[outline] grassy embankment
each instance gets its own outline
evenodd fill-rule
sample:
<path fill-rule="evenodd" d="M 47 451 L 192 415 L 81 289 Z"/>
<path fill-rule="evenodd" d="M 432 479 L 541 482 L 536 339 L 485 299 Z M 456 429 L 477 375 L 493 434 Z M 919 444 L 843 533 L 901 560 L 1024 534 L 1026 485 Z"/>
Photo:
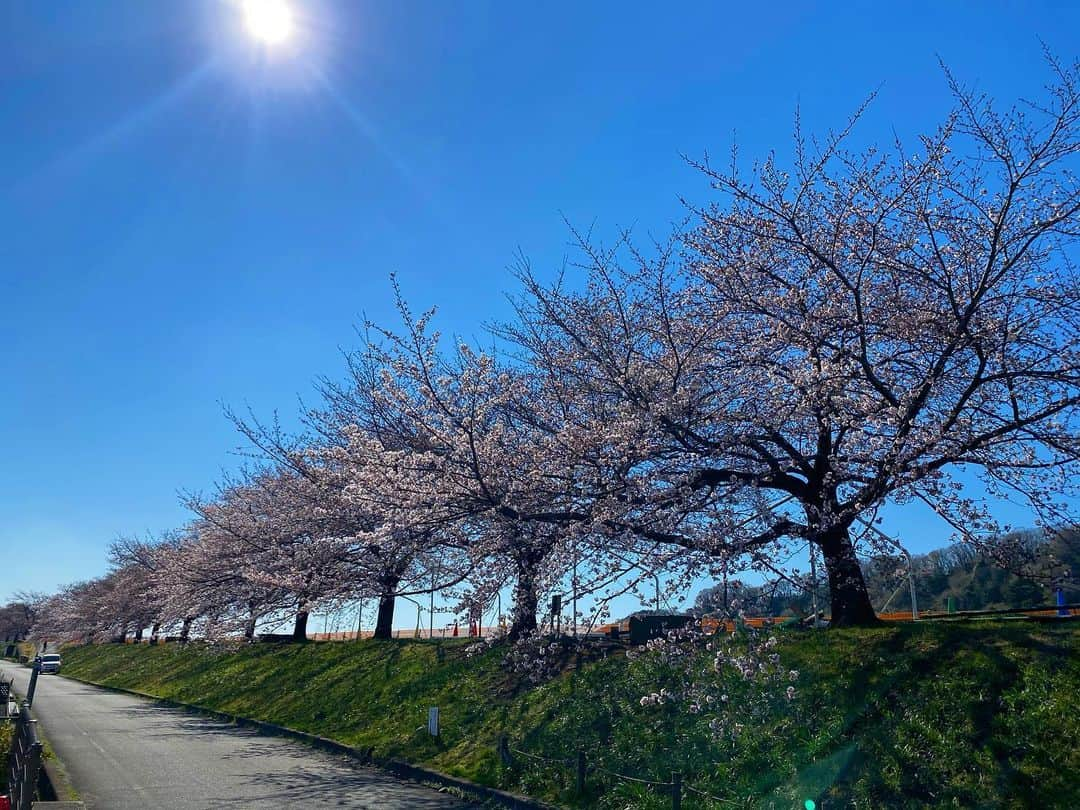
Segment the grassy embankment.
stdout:
<path fill-rule="evenodd" d="M 675 769 L 685 772 L 687 781 L 727 800 L 723 806 L 794 807 L 813 797 L 820 807 L 863 806 L 1059 807 L 1080 805 L 1080 627 L 1013 622 L 971 622 L 892 626 L 879 629 L 790 634 L 780 645 L 784 664 L 800 671 L 797 698 L 745 730 L 736 743 L 716 743 L 703 716 L 672 705 L 642 708 L 639 697 L 663 686 L 670 673 L 661 662 L 618 655 L 570 671 L 540 687 L 524 688 L 502 670 L 500 648 L 467 658 L 462 644 L 447 644 L 438 655 L 435 643 L 411 641 L 252 646 L 231 654 L 198 647 L 90 646 L 65 651 L 65 672 L 70 676 L 132 689 L 308 731 L 485 783 L 573 806 L 571 774 L 519 760 L 510 770 L 501 766 L 495 750 L 499 733 L 507 732 L 516 748 L 564 758 L 580 749 L 606 769 L 663 780 Z M 594 774 L 585 805 L 612 808 L 669 806 L 668 800 L 626 784 L 613 786 Z M 422 729 L 429 705 L 441 707 L 443 736 L 435 742 Z M 747 687 L 729 672 L 730 692 L 737 698 Z M 688 797 L 684 807 L 714 806 Z"/>

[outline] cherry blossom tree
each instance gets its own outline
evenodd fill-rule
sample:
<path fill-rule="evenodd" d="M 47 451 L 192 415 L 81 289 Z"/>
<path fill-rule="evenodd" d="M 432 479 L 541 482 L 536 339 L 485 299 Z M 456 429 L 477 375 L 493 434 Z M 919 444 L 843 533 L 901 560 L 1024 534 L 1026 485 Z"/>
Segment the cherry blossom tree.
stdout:
<path fill-rule="evenodd" d="M 719 554 L 769 556 L 777 541 L 809 542 L 824 554 L 836 625 L 872 623 L 875 617 L 856 558 L 855 544 L 882 504 L 922 500 L 972 542 L 998 532 L 985 499 L 963 488 L 967 476 L 979 476 L 989 496 L 1023 496 L 1048 519 L 1063 522 L 1077 458 L 1076 419 L 1080 299 L 1073 261 L 1080 197 L 1075 171 L 1080 143 L 1080 68 L 1051 62 L 1057 80 L 1043 99 L 1003 112 L 949 78 L 958 106 L 915 150 L 848 152 L 849 127 L 813 148 L 797 131 L 794 167 L 785 171 L 772 156 L 745 179 L 737 170 L 698 164 L 723 200 L 693 211 L 694 220 L 677 244 L 654 257 L 601 249 L 582 238 L 588 272 L 584 289 L 540 283 L 525 266 L 521 322 L 506 329 L 550 380 L 592 402 L 607 403 L 612 416 L 590 428 L 626 454 L 624 488 L 609 499 L 613 518 L 639 533 Z"/>
<path fill-rule="evenodd" d="M 60 639 L 107 640 L 122 636 L 130 625 L 128 594 L 116 588 L 122 584 L 116 576 L 110 574 L 99 578 L 70 584 L 40 602 L 36 611 L 32 634 L 37 639 Z"/>
<path fill-rule="evenodd" d="M 0 608 L 0 637 L 5 641 L 19 641 L 25 638 L 33 626 L 39 606 L 45 597 L 39 594 L 23 592 L 16 594 L 14 599 Z"/>
<path fill-rule="evenodd" d="M 180 640 L 187 640 L 196 621 L 202 619 L 205 624 L 210 625 L 209 617 L 213 617 L 212 629 L 220 634 L 242 627 L 244 638 L 253 640 L 257 622 L 265 616 L 285 610 L 292 602 L 275 587 L 252 581 L 244 575 L 248 558 L 243 538 L 208 521 L 196 520 L 187 526 L 176 543 L 164 550 L 154 576 L 155 589 L 162 607 L 161 628 L 178 627 Z"/>
<path fill-rule="evenodd" d="M 232 414 L 232 419 L 260 456 L 303 483 L 310 499 L 317 500 L 323 532 L 332 532 L 341 555 L 339 562 L 340 598 L 376 599 L 378 606 L 374 638 L 391 639 L 396 599 L 455 585 L 465 578 L 461 565 L 447 559 L 454 551 L 454 544 L 445 543 L 445 533 L 417 522 L 389 519 L 386 498 L 377 498 L 376 487 L 388 481 L 382 473 L 384 449 L 377 440 L 356 443 L 358 428 L 335 409 L 329 408 L 307 412 L 305 418 L 311 430 L 299 436 L 283 434 L 276 422 L 265 426 L 255 418 L 241 419 Z M 429 574 L 436 568 L 453 574 L 433 582 Z M 340 406 L 345 400 L 336 392 L 330 396 Z M 365 493 L 362 499 L 352 496 L 357 490 Z"/>
<path fill-rule="evenodd" d="M 514 583 L 515 605 L 511 636 L 535 631 L 539 592 L 559 576 L 557 550 L 566 538 L 558 529 L 574 499 L 573 474 L 547 436 L 519 416 L 515 405 L 527 397 L 528 382 L 518 370 L 500 366 L 493 356 L 460 343 L 451 355 L 440 353 L 440 335 L 430 329 L 431 312 L 416 319 L 398 296 L 405 327 L 401 335 L 385 329 L 349 358 L 350 375 L 346 384 L 326 383 L 323 391 L 328 407 L 316 417 L 321 434 L 336 436 L 328 444 L 326 464 L 352 478 L 343 489 L 347 499 L 382 519 L 382 531 L 425 537 L 444 555 L 466 554 L 469 587 L 461 602 L 469 606 L 490 602 L 507 581 Z M 438 569 L 453 571 L 444 561 Z"/>
<path fill-rule="evenodd" d="M 348 579 L 344 570 L 352 539 L 338 533 L 337 515 L 325 508 L 318 491 L 309 481 L 289 470 L 268 469 L 252 471 L 237 481 L 227 481 L 213 500 L 189 499 L 190 506 L 199 516 L 199 537 L 212 549 L 210 560 L 236 552 L 226 569 L 236 576 L 216 584 L 233 593 L 226 603 L 243 607 L 250 628 L 254 603 L 293 610 L 293 637 L 305 641 L 310 613 L 318 604 L 347 596 Z M 212 573 L 217 567 L 212 561 L 209 568 Z"/>
<path fill-rule="evenodd" d="M 162 592 L 158 586 L 157 576 L 168 553 L 176 545 L 175 535 L 167 534 L 158 541 L 134 538 L 120 538 L 109 547 L 109 559 L 113 570 L 122 582 L 122 590 L 130 596 L 131 601 L 127 610 L 134 625 L 135 641 L 141 640 L 146 626 L 150 627 L 152 637 L 157 635 L 161 625 L 164 609 L 162 601 Z"/>

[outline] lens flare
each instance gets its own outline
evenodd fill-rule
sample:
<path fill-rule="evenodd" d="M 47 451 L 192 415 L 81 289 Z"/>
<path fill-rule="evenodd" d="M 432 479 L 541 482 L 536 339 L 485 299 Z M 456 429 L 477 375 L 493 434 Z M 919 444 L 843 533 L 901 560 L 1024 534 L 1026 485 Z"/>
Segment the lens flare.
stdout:
<path fill-rule="evenodd" d="M 282 43 L 289 39 L 293 31 L 293 18 L 291 10 L 284 0 L 243 0 L 242 7 L 246 28 L 251 36 L 268 45 L 274 45 Z"/>

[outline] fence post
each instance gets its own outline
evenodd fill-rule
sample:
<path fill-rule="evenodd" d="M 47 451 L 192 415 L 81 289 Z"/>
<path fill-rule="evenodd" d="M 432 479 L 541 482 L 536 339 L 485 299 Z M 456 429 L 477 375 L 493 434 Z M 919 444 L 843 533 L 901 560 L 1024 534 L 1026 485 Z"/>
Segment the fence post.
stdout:
<path fill-rule="evenodd" d="M 33 665 L 26 697 L 26 702 L 28 706 L 32 707 L 34 697 L 38 678 L 40 670 L 40 662 L 36 660 Z"/>
<path fill-rule="evenodd" d="M 14 810 L 31 810 L 35 793 L 38 785 L 38 776 L 40 771 L 43 747 L 42 742 L 36 741 L 31 744 L 27 756 L 25 770 L 22 776 L 24 780 L 20 797 L 20 806 Z"/>
<path fill-rule="evenodd" d="M 499 737 L 498 746 L 498 754 L 503 765 L 509 768 L 513 763 L 513 759 L 509 747 L 508 736 L 502 733 Z"/>
<path fill-rule="evenodd" d="M 672 795 L 672 810 L 681 810 L 682 804 L 682 774 L 678 771 L 673 771 L 671 775 Z"/>
<path fill-rule="evenodd" d="M 582 750 L 577 752 L 576 771 L 576 790 L 578 796 L 583 796 L 586 788 L 586 753 Z"/>

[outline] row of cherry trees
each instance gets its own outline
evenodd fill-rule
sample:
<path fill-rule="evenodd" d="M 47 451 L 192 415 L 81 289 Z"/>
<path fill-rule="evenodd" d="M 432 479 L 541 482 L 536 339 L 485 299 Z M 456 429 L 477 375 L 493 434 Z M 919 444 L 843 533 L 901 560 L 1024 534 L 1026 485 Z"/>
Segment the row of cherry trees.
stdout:
<path fill-rule="evenodd" d="M 109 575 L 62 590 L 39 605 L 39 633 L 141 631 L 146 628 L 252 635 L 260 624 L 291 615 L 302 637 L 309 612 L 365 598 L 380 600 L 376 635 L 389 636 L 395 598 L 437 591 L 468 605 L 488 605 L 503 588 L 513 590 L 512 637 L 535 631 L 539 604 L 550 593 L 590 594 L 595 603 L 658 575 L 675 592 L 704 574 L 749 568 L 798 581 L 799 574 L 783 562 L 810 546 L 825 561 L 834 625 L 874 622 L 856 548 L 885 542 L 873 526 L 884 504 L 926 503 L 971 543 L 1001 531 L 989 509 L 995 498 L 1023 498 L 1048 522 L 1067 523 L 1076 463 L 1080 298 L 1074 261 L 1079 226 L 1080 68 L 1049 61 L 1055 80 L 1040 99 L 1003 112 L 949 78 L 957 108 L 913 149 L 848 151 L 849 128 L 818 141 L 796 134 L 793 164 L 785 170 L 770 156 L 748 175 L 704 161 L 697 166 L 719 196 L 668 241 L 642 249 L 626 234 L 608 247 L 577 233 L 581 259 L 552 283 L 521 262 L 514 318 L 493 326 L 489 351 L 440 337 L 429 313 L 414 315 L 398 293 L 402 325 L 393 331 L 370 324 L 363 347 L 349 355 L 345 380 L 324 382 L 298 433 L 234 416 L 253 451 L 252 466 L 208 495 L 188 498 L 193 521 L 163 538 L 115 543 Z"/>

